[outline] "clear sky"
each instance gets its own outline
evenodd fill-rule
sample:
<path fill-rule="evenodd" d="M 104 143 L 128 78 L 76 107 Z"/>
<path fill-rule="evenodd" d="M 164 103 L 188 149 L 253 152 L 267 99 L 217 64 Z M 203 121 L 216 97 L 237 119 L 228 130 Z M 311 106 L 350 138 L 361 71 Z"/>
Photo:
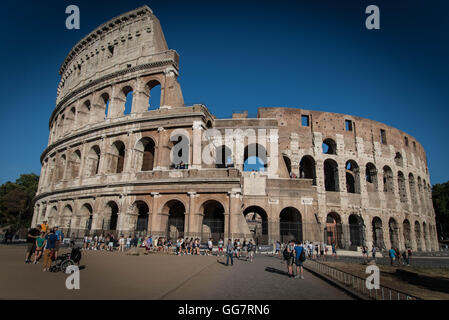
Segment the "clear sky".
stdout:
<path fill-rule="evenodd" d="M 180 54 L 180 82 L 186 104 L 203 103 L 218 117 L 229 117 L 233 110 L 245 110 L 255 114 L 259 106 L 300 107 L 316 110 L 344 113 L 376 120 L 400 129 L 415 137 L 424 147 L 427 153 L 432 185 L 449 180 L 448 160 L 449 154 L 448 106 L 449 102 L 449 1 L 390 0 L 386 1 L 336 0 L 318 0 L 236 1 L 232 0 L 182 1 L 119 1 L 105 0 L 11 1 L 2 1 L 2 16 L 0 20 L 2 48 L 0 52 L 2 74 L 0 78 L 1 98 L 0 126 L 2 141 L 0 164 L 0 182 L 13 181 L 22 173 L 40 173 L 40 156 L 48 141 L 48 120 L 55 106 L 56 90 L 59 80 L 58 70 L 66 55 L 76 42 L 98 26 L 111 18 L 145 4 L 151 7 L 160 20 L 169 47 Z M 79 5 L 81 15 L 81 30 L 67 30 L 65 26 L 65 7 L 71 4 Z M 366 30 L 365 25 L 365 8 L 373 3 L 380 7 L 380 30 Z"/>

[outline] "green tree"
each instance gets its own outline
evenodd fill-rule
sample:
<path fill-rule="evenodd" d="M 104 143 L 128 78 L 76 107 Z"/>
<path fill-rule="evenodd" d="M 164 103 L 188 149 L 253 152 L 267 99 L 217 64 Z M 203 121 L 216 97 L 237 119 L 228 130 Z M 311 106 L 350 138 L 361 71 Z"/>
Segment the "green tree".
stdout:
<path fill-rule="evenodd" d="M 433 204 L 435 212 L 436 217 L 437 229 L 439 237 L 443 236 L 444 237 L 449 237 L 449 181 L 442 184 L 437 184 L 432 187 L 432 192 Z"/>
<path fill-rule="evenodd" d="M 33 212 L 33 199 L 36 193 L 39 179 L 39 175 L 33 174 L 23 174 L 17 179 L 15 183 L 9 181 L 0 186 L 0 226 L 16 229 L 23 227 L 28 227 L 31 223 Z"/>

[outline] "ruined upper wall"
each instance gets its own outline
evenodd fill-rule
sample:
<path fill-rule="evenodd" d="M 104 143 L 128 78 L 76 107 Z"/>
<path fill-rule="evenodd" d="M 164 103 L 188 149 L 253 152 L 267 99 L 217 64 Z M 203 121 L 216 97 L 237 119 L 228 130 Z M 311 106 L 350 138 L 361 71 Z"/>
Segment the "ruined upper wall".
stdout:
<path fill-rule="evenodd" d="M 57 92 L 57 106 L 68 94 L 81 87 L 114 72 L 131 68 L 140 65 L 171 59 L 177 69 L 178 57 L 175 52 L 168 49 L 159 21 L 150 8 L 145 5 L 108 21 L 91 32 L 75 45 L 65 59 L 59 71 L 61 78 Z"/>
<path fill-rule="evenodd" d="M 323 139 L 330 138 L 336 141 L 336 135 L 341 135 L 344 141 L 346 151 L 353 152 L 357 152 L 357 139 L 363 139 L 364 154 L 374 154 L 376 145 L 382 150 L 382 154 L 386 155 L 395 156 L 394 152 L 401 152 L 401 154 L 406 156 L 408 160 L 412 159 L 411 155 L 420 160 L 425 167 L 424 169 L 428 174 L 427 165 L 427 158 L 423 147 L 414 137 L 402 131 L 395 128 L 376 121 L 350 115 L 328 112 L 315 111 L 297 108 L 270 107 L 258 108 L 258 118 L 276 118 L 278 122 L 281 147 L 289 141 L 289 138 L 292 133 L 298 133 L 299 137 L 299 147 L 304 149 L 313 147 L 313 140 L 314 132 L 321 132 Z M 309 126 L 302 126 L 302 116 L 309 116 Z M 346 131 L 346 120 L 350 121 L 352 126 L 352 130 Z M 381 130 L 385 131 L 386 142 L 382 143 L 381 138 Z"/>

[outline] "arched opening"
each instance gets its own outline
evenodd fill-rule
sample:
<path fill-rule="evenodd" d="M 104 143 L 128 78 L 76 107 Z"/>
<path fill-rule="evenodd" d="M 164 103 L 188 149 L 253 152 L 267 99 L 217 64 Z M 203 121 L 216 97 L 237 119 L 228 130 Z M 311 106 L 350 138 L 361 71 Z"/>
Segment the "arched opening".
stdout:
<path fill-rule="evenodd" d="M 185 206 L 181 201 L 177 200 L 169 200 L 164 206 L 162 211 L 164 214 L 168 214 L 168 219 L 166 227 L 166 237 L 170 239 L 176 239 L 179 237 L 184 237 L 185 213 Z"/>
<path fill-rule="evenodd" d="M 74 122 L 76 114 L 76 110 L 75 107 L 73 107 L 66 113 L 67 115 L 64 122 L 64 133 L 68 132 L 74 129 Z"/>
<path fill-rule="evenodd" d="M 403 167 L 403 159 L 401 153 L 397 152 L 394 159 L 396 166 Z"/>
<path fill-rule="evenodd" d="M 121 141 L 115 141 L 112 145 L 111 147 L 110 158 L 109 173 L 120 173 L 122 172 L 124 168 L 125 150 L 125 146 L 123 142 Z"/>
<path fill-rule="evenodd" d="M 346 162 L 345 170 L 346 168 L 346 182 L 347 192 L 350 193 L 360 193 L 360 172 L 358 164 L 353 160 L 350 160 Z"/>
<path fill-rule="evenodd" d="M 244 160 L 243 171 L 255 171 L 257 172 L 262 171 L 266 171 L 267 165 L 267 153 L 265 147 L 257 143 L 253 143 L 245 147 L 244 152 Z"/>
<path fill-rule="evenodd" d="M 132 112 L 133 96 L 133 88 L 129 86 L 125 86 L 122 90 L 123 95 L 125 100 L 124 109 L 124 115 L 127 115 L 131 113 Z"/>
<path fill-rule="evenodd" d="M 172 168 L 181 169 L 188 169 L 188 166 L 190 157 L 189 153 L 190 149 L 190 141 L 188 137 L 182 134 L 178 133 L 173 135 L 170 139 L 174 146 L 171 149 L 171 156 Z"/>
<path fill-rule="evenodd" d="M 114 231 L 117 229 L 118 215 L 119 209 L 117 204 L 113 201 L 109 201 L 106 205 L 104 218 L 102 222 L 102 230 L 107 230 Z"/>
<path fill-rule="evenodd" d="M 137 159 L 136 168 L 140 168 L 140 171 L 152 171 L 154 166 L 155 148 L 155 144 L 152 138 L 146 137 L 139 140 L 137 144 L 135 149 L 137 154 L 136 155 Z"/>
<path fill-rule="evenodd" d="M 410 248 L 412 247 L 411 238 L 411 228 L 410 223 L 406 218 L 403 222 L 403 229 L 404 243 L 406 248 Z"/>
<path fill-rule="evenodd" d="M 421 229 L 420 225 L 418 221 L 415 221 L 415 234 L 417 246 L 417 250 L 419 251 L 423 251 L 423 247 L 422 238 Z"/>
<path fill-rule="evenodd" d="M 376 192 L 378 191 L 378 187 L 377 170 L 374 164 L 372 163 L 367 163 L 366 166 L 365 174 L 367 190 L 369 192 Z"/>
<path fill-rule="evenodd" d="M 233 166 L 232 152 L 230 148 L 224 145 L 223 145 L 216 147 L 216 160 L 215 158 L 216 164 L 216 168 L 222 168 L 233 167 L 234 165 Z"/>
<path fill-rule="evenodd" d="M 322 148 L 324 154 L 331 154 L 336 155 L 337 153 L 337 146 L 336 142 L 332 139 L 328 138 L 323 141 Z"/>
<path fill-rule="evenodd" d="M 384 239 L 383 235 L 383 231 L 382 220 L 378 217 L 374 217 L 372 221 L 373 242 L 374 246 L 381 250 L 385 249 Z"/>
<path fill-rule="evenodd" d="M 73 180 L 74 179 L 78 178 L 79 174 L 80 167 L 81 163 L 81 153 L 78 149 L 71 154 L 70 161 L 70 176 Z"/>
<path fill-rule="evenodd" d="M 391 247 L 395 248 L 399 248 L 399 229 L 395 219 L 394 218 L 390 218 L 389 221 L 389 227 L 390 241 Z"/>
<path fill-rule="evenodd" d="M 427 251 L 430 251 L 429 234 L 429 231 L 426 223 L 424 221 L 423 224 L 423 234 L 425 245 Z"/>
<path fill-rule="evenodd" d="M 291 207 L 285 207 L 280 213 L 280 239 L 282 243 L 288 243 L 290 240 L 301 241 L 303 240 L 302 219 L 301 214 L 298 209 Z"/>
<path fill-rule="evenodd" d="M 79 126 L 83 126 L 88 124 L 89 122 L 90 112 L 91 108 L 91 104 L 89 100 L 86 100 L 79 109 L 78 111 L 77 118 L 77 125 Z"/>
<path fill-rule="evenodd" d="M 423 189 L 421 177 L 418 177 L 418 189 L 419 199 L 421 206 L 421 210 L 425 211 L 424 210 L 424 198 L 423 194 L 424 190 Z"/>
<path fill-rule="evenodd" d="M 151 80 L 146 84 L 149 94 L 149 105 L 148 110 L 152 109 L 156 109 L 160 108 L 161 104 L 161 87 L 160 83 L 156 80 Z"/>
<path fill-rule="evenodd" d="M 100 101 L 102 105 L 102 109 L 104 110 L 104 118 L 106 119 L 108 117 L 109 107 L 110 99 L 109 94 L 105 92 L 100 97 Z"/>
<path fill-rule="evenodd" d="M 352 249 L 356 249 L 357 247 L 365 245 L 365 228 L 363 219 L 360 215 L 352 214 L 351 214 L 348 219 L 350 232 L 350 239 L 351 247 Z"/>
<path fill-rule="evenodd" d="M 201 238 L 204 242 L 211 238 L 212 238 L 214 243 L 218 243 L 219 239 L 224 239 L 224 213 L 225 211 L 223 205 L 219 202 L 215 200 L 209 200 L 202 204 L 201 209 L 202 207 L 203 218 L 201 232 Z"/>
<path fill-rule="evenodd" d="M 71 205 L 66 205 L 63 210 L 62 213 L 60 220 L 59 226 L 61 229 L 65 229 L 70 228 L 71 219 L 72 219 L 73 210 Z M 53 225 L 53 227 L 55 226 L 57 225 Z"/>
<path fill-rule="evenodd" d="M 343 234 L 342 229 L 342 225 L 340 215 L 335 212 L 332 212 L 327 215 L 326 221 L 325 236 L 325 238 L 326 244 L 330 245 L 335 244 L 335 246 L 339 248 L 343 248 L 342 237 Z"/>
<path fill-rule="evenodd" d="M 312 179 L 313 181 L 313 185 L 316 185 L 316 164 L 314 158 L 308 155 L 304 156 L 303 156 L 300 162 L 300 178 L 307 179 Z"/>
<path fill-rule="evenodd" d="M 81 214 L 85 219 L 85 226 L 83 226 L 86 232 L 86 234 L 90 234 L 91 229 L 92 231 L 93 215 L 93 210 L 91 205 L 87 203 L 81 207 Z"/>
<path fill-rule="evenodd" d="M 325 187 L 326 192 L 327 191 L 339 191 L 339 183 L 338 166 L 337 162 L 332 159 L 326 159 L 324 162 Z"/>
<path fill-rule="evenodd" d="M 265 210 L 258 206 L 248 206 L 243 212 L 246 222 L 256 244 L 257 245 L 261 244 L 262 245 L 268 244 L 268 216 Z"/>
<path fill-rule="evenodd" d="M 383 178 L 384 192 L 387 193 L 394 193 L 393 178 L 393 174 L 391 168 L 388 166 L 384 166 L 383 169 Z"/>
<path fill-rule="evenodd" d="M 137 219 L 135 231 L 139 233 L 144 234 L 147 232 L 148 228 L 149 212 L 149 208 L 145 201 L 140 200 L 136 200 L 133 205 L 134 213 L 137 214 Z"/>
<path fill-rule="evenodd" d="M 407 196 L 405 179 L 404 175 L 400 170 L 398 173 L 398 189 L 400 200 L 400 202 L 405 203 L 407 203 Z"/>
<path fill-rule="evenodd" d="M 292 177 L 291 166 L 291 162 L 288 156 L 284 155 L 283 154 L 283 159 L 286 170 L 287 177 Z"/>
<path fill-rule="evenodd" d="M 56 225 L 56 221 L 58 216 L 58 211 L 56 206 L 53 206 L 50 211 L 47 220 L 48 218 L 48 223 L 49 227 L 54 227 Z"/>
<path fill-rule="evenodd" d="M 100 157 L 101 153 L 99 146 L 95 145 L 90 150 L 87 156 L 87 157 L 85 165 L 85 177 L 89 177 L 97 175 L 99 172 Z"/>

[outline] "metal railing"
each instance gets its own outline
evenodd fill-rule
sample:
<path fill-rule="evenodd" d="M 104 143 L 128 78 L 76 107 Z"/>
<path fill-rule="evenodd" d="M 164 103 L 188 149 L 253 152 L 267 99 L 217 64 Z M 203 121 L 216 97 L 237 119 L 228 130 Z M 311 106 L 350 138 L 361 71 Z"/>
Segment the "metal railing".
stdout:
<path fill-rule="evenodd" d="M 374 300 L 420 300 L 420 298 L 398 290 L 391 288 L 387 286 L 379 285 L 379 289 L 368 289 L 366 285 L 366 279 L 354 275 L 329 266 L 325 264 L 312 260 L 307 260 L 305 267 L 326 276 L 331 279 L 368 298 Z"/>

